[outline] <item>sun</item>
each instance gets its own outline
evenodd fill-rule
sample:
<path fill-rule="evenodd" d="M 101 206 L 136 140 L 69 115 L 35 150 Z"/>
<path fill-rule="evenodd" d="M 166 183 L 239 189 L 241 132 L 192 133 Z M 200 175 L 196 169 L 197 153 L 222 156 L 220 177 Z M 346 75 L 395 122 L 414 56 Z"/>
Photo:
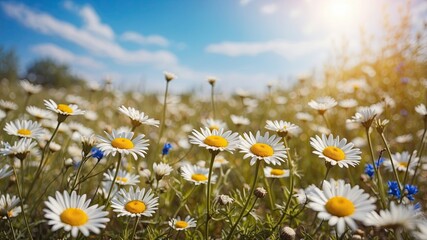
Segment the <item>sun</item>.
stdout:
<path fill-rule="evenodd" d="M 352 0 L 329 0 L 324 2 L 322 9 L 322 18 L 325 23 L 330 27 L 336 30 L 344 30 L 350 28 L 358 27 L 363 19 L 361 17 L 361 9 L 362 1 Z"/>

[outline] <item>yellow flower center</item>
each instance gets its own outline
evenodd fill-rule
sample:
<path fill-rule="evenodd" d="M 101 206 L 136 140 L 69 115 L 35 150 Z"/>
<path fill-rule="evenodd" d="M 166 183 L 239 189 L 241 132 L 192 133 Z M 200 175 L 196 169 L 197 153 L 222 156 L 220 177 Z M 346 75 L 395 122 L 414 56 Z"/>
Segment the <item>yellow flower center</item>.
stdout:
<path fill-rule="evenodd" d="M 328 146 L 323 150 L 323 154 L 328 157 L 336 161 L 340 161 L 346 158 L 345 154 L 340 148 L 333 146 Z"/>
<path fill-rule="evenodd" d="M 192 174 L 191 179 L 192 179 L 199 182 L 208 180 L 208 179 L 205 175 L 201 174 Z"/>
<path fill-rule="evenodd" d="M 408 167 L 408 163 L 406 162 L 399 162 L 399 164 L 398 162 L 399 166 L 406 168 Z"/>
<path fill-rule="evenodd" d="M 342 217 L 349 216 L 353 214 L 355 210 L 355 207 L 353 203 L 348 199 L 344 197 L 338 196 L 329 199 L 325 206 L 326 210 L 331 214 L 338 217 Z"/>
<path fill-rule="evenodd" d="M 256 155 L 262 157 L 268 157 L 273 155 L 274 153 L 274 151 L 272 147 L 267 144 L 261 143 L 257 143 L 253 145 L 252 145 L 250 149 L 251 152 Z"/>
<path fill-rule="evenodd" d="M 126 183 L 128 182 L 128 179 L 125 177 L 116 177 L 116 181 Z"/>
<path fill-rule="evenodd" d="M 63 211 L 60 215 L 60 218 L 62 222 L 72 226 L 79 226 L 83 225 L 88 222 L 88 215 L 82 210 L 78 208 L 67 208 L 67 209 Z"/>
<path fill-rule="evenodd" d="M 270 173 L 272 175 L 279 176 L 284 174 L 285 172 L 285 170 L 279 169 L 272 169 Z"/>
<path fill-rule="evenodd" d="M 17 132 L 18 134 L 27 136 L 31 135 L 32 131 L 31 133 L 31 130 L 27 129 L 19 129 Z"/>
<path fill-rule="evenodd" d="M 184 228 L 188 227 L 188 223 L 184 221 L 178 221 L 175 223 L 175 227 L 177 228 L 181 228 L 179 229 Z"/>
<path fill-rule="evenodd" d="M 70 105 L 62 104 L 58 104 L 57 109 L 65 113 L 69 113 L 69 114 L 73 113 L 73 109 L 68 106 Z"/>
<path fill-rule="evenodd" d="M 7 214 L 9 218 L 13 217 L 13 213 L 12 210 L 10 211 L 8 211 Z"/>
<path fill-rule="evenodd" d="M 205 138 L 204 143 L 210 146 L 219 147 L 224 147 L 228 146 L 228 141 L 224 138 L 220 136 L 213 135 Z"/>
<path fill-rule="evenodd" d="M 139 214 L 137 213 L 142 213 L 146 210 L 146 206 L 142 201 L 136 200 L 134 200 L 129 202 L 125 205 L 125 209 L 129 212 Z"/>
<path fill-rule="evenodd" d="M 115 138 L 111 143 L 112 146 L 116 148 L 123 149 L 132 149 L 134 146 L 133 142 L 130 140 L 126 138 Z"/>
<path fill-rule="evenodd" d="M 212 131 L 215 130 L 219 130 L 219 126 L 215 125 L 211 125 L 210 127 L 209 125 L 209 129 Z"/>

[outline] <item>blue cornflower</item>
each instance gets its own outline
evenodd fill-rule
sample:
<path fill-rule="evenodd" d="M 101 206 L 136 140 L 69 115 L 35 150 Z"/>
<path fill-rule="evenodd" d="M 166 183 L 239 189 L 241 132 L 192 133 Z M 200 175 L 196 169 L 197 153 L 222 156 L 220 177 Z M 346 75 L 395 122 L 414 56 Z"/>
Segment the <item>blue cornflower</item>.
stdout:
<path fill-rule="evenodd" d="M 165 143 L 163 148 L 162 151 L 162 155 L 166 155 L 168 154 L 170 149 L 172 149 L 172 145 L 169 143 Z"/>
<path fill-rule="evenodd" d="M 365 167 L 365 171 L 364 169 L 365 174 L 366 174 L 371 178 L 373 178 L 375 171 L 374 173 L 374 168 L 372 164 L 366 164 Z"/>
<path fill-rule="evenodd" d="M 397 197 L 395 198 L 400 198 L 401 196 L 401 194 L 398 183 L 395 181 L 388 181 L 388 194 Z"/>
<path fill-rule="evenodd" d="M 376 165 L 377 168 L 379 168 L 382 164 L 384 162 L 384 158 L 381 157 L 381 158 L 377 160 Z"/>
<path fill-rule="evenodd" d="M 91 150 L 91 156 L 94 158 L 98 159 L 99 162 L 102 158 L 103 158 L 104 154 L 99 148 L 95 147 L 94 146 Z"/>
<path fill-rule="evenodd" d="M 417 193 L 418 193 L 418 188 L 414 185 L 412 185 L 406 184 L 404 189 L 405 191 L 406 196 L 410 201 L 414 201 L 415 200 L 413 195 Z"/>

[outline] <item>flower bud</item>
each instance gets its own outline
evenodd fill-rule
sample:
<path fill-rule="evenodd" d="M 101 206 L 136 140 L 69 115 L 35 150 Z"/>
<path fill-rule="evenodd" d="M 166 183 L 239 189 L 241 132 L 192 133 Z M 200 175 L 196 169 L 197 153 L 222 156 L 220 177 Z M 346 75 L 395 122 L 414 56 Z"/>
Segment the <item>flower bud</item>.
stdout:
<path fill-rule="evenodd" d="M 256 197 L 261 199 L 265 197 L 267 193 L 267 192 L 263 187 L 259 187 L 255 189 L 254 194 Z"/>

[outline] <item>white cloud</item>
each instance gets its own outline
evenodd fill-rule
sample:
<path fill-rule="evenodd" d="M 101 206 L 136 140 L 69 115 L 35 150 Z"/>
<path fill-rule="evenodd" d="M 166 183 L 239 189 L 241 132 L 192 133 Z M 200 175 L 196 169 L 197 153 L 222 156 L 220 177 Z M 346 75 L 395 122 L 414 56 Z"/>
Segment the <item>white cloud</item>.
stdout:
<path fill-rule="evenodd" d="M 225 42 L 214 44 L 209 45 L 204 49 L 210 53 L 222 54 L 228 56 L 234 57 L 243 56 L 254 56 L 265 53 L 273 53 L 288 59 L 292 59 L 310 54 L 324 48 L 328 41 L 325 40 L 321 41 L 307 41 L 291 42 L 283 40 L 272 40 L 274 41 L 258 42 Z"/>
<path fill-rule="evenodd" d="M 267 4 L 262 6 L 260 10 L 262 12 L 260 13 L 267 14 L 271 14 L 275 13 L 278 9 L 278 6 L 276 4 L 272 3 L 271 4 Z"/>
<path fill-rule="evenodd" d="M 5 13 L 9 16 L 15 19 L 27 27 L 39 32 L 49 35 L 57 36 L 80 46 L 91 52 L 109 57 L 121 63 L 140 63 L 153 64 L 157 66 L 163 66 L 173 64 L 177 64 L 177 59 L 173 53 L 166 51 L 153 51 L 153 52 L 142 49 L 135 51 L 128 51 L 113 41 L 104 37 L 100 37 L 99 34 L 94 34 L 93 30 L 88 30 L 86 26 L 82 29 L 71 24 L 57 19 L 45 13 L 36 12 L 22 4 L 10 3 L 3 2 L 1 5 Z"/>
<path fill-rule="evenodd" d="M 56 45 L 52 44 L 39 44 L 41 45 L 36 45 L 31 48 L 32 51 L 37 54 L 44 57 L 50 57 L 55 59 L 61 62 L 75 65 L 79 65 L 83 67 L 90 68 L 100 69 L 104 67 L 102 64 L 93 59 L 89 57 L 76 55 L 73 53 Z"/>
<path fill-rule="evenodd" d="M 121 35 L 121 39 L 125 41 L 128 41 L 137 43 L 143 45 L 148 45 L 148 44 L 161 46 L 165 47 L 169 45 L 169 41 L 165 38 L 161 36 L 157 35 L 154 35 L 144 36 L 138 33 L 134 32 L 126 32 Z"/>
<path fill-rule="evenodd" d="M 240 0 L 239 3 L 240 1 L 240 5 L 245 6 L 251 2 L 253 0 Z"/>

